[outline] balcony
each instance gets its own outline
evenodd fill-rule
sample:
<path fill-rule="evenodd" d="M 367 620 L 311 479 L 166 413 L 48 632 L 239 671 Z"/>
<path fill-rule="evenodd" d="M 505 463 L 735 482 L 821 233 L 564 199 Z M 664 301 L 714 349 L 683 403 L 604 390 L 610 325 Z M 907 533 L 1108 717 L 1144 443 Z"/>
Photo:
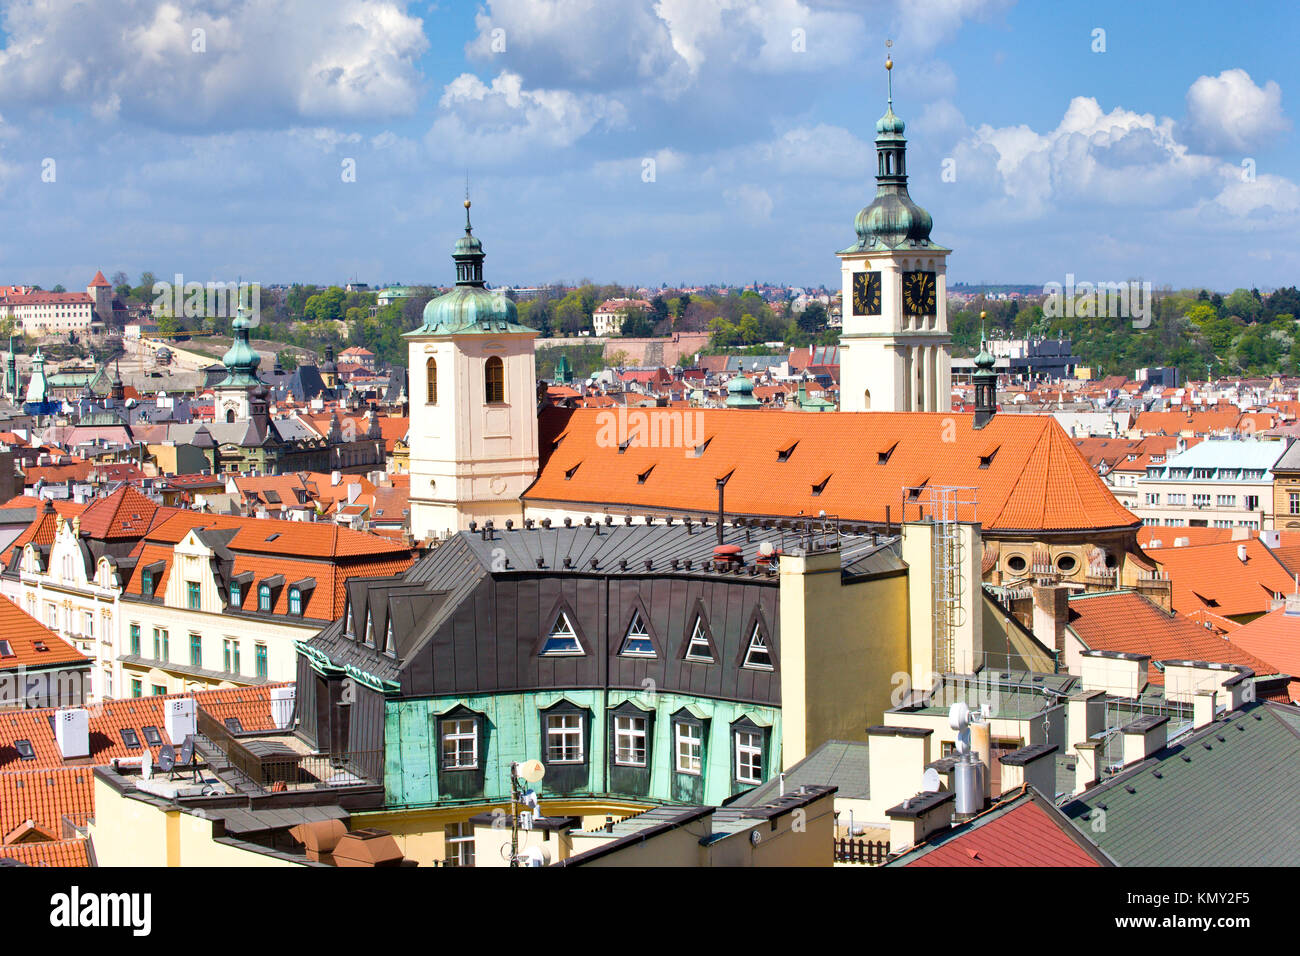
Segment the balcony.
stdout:
<path fill-rule="evenodd" d="M 300 739 L 288 733 L 263 733 L 238 736 L 201 707 L 197 715 L 196 748 L 215 774 L 240 792 L 250 793 L 347 788 L 377 785 L 382 780 L 384 760 L 383 750 L 353 751 L 338 754 L 320 754 L 310 751 Z"/>

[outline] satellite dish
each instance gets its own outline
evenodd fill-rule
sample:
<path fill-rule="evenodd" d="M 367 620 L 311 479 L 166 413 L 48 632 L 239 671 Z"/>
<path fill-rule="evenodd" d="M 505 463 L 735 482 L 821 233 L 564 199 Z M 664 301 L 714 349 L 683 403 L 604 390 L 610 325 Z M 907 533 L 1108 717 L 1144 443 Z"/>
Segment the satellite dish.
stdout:
<path fill-rule="evenodd" d="M 775 549 L 773 545 L 770 541 L 762 541 L 759 546 L 759 553 L 765 557 L 769 557 L 773 554 Z"/>
<path fill-rule="evenodd" d="M 922 776 L 921 791 L 927 793 L 934 793 L 939 792 L 941 785 L 941 779 L 937 770 L 933 768 L 927 768 Z"/>
<path fill-rule="evenodd" d="M 176 755 L 173 747 L 169 744 L 161 747 L 158 758 L 158 768 L 161 773 L 169 773 L 174 770 L 176 763 Z"/>
<path fill-rule="evenodd" d="M 180 766 L 187 766 L 193 762 L 194 758 L 194 742 L 192 736 L 187 736 L 182 746 L 180 758 Z"/>
<path fill-rule="evenodd" d="M 519 778 L 529 783 L 536 783 L 542 780 L 545 774 L 545 767 L 539 760 L 533 759 L 518 764 L 517 771 Z"/>
<path fill-rule="evenodd" d="M 966 728 L 970 722 L 970 711 L 968 705 L 962 701 L 957 701 L 950 707 L 949 716 L 949 724 L 952 730 L 960 731 Z"/>

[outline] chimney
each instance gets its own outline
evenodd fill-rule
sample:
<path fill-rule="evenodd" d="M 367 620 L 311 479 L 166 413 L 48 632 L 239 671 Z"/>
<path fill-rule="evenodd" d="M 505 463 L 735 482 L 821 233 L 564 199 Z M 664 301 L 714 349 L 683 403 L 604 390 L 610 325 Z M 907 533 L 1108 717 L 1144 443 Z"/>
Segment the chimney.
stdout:
<path fill-rule="evenodd" d="M 951 827 L 956 795 L 954 791 L 939 791 L 916 794 L 885 812 L 890 819 L 890 852 L 895 853 L 924 842 L 929 835 Z"/>
<path fill-rule="evenodd" d="M 1140 718 L 1123 727 L 1121 731 L 1123 736 L 1123 762 L 1126 766 L 1145 760 L 1166 746 L 1168 737 L 1168 716 L 1149 715 Z"/>
<path fill-rule="evenodd" d="M 341 472 L 336 470 L 337 471 L 332 471 L 330 476 L 331 486 L 336 486 L 340 484 L 342 477 Z"/>
<path fill-rule="evenodd" d="M 1244 564 L 1248 562 L 1248 550 L 1246 544 L 1240 544 L 1237 548 L 1237 556 L 1239 561 Z"/>
<path fill-rule="evenodd" d="M 1105 691 L 1098 689 L 1078 693 L 1069 698 L 1067 704 L 1067 739 L 1083 742 L 1089 741 L 1105 729 Z M 1070 744 L 1067 749 L 1067 754 L 1075 754 L 1078 744 Z"/>
<path fill-rule="evenodd" d="M 1215 717 L 1217 695 L 1216 691 L 1198 691 L 1193 698 L 1193 729 L 1199 729 L 1212 723 Z"/>
<path fill-rule="evenodd" d="M 1068 606 L 1069 590 L 1062 586 L 1056 585 L 1036 586 L 1032 587 L 1033 605 L 1033 635 L 1047 647 L 1054 649 L 1063 657 L 1065 650 L 1065 633 L 1069 611 Z"/>
<path fill-rule="evenodd" d="M 1075 744 L 1075 770 L 1074 795 L 1080 794 L 1097 783 L 1099 779 L 1099 762 L 1101 758 L 1100 743 L 1090 742 Z"/>
<path fill-rule="evenodd" d="M 929 728 L 877 725 L 866 728 L 870 745 L 868 751 L 868 779 L 873 781 L 872 800 L 878 806 L 900 802 L 913 794 L 914 783 L 930 762 L 930 749 L 933 730 Z M 878 791 L 874 782 L 880 783 Z"/>
<path fill-rule="evenodd" d="M 61 757 L 66 760 L 89 756 L 89 714 L 87 710 L 79 708 L 61 710 L 56 713 L 55 726 L 55 734 Z"/>
<path fill-rule="evenodd" d="M 1148 683 L 1148 669 L 1150 655 L 1098 650 L 1087 650 L 1081 654 L 1081 683 L 1085 691 L 1101 690 L 1118 697 L 1135 698 Z M 1168 675 L 1166 675 L 1166 686 L 1168 689 Z"/>
<path fill-rule="evenodd" d="M 1002 755 L 999 759 L 1001 766 L 1001 791 L 1005 794 L 1024 784 L 1032 786 L 1049 799 L 1054 800 L 1056 795 L 1056 755 L 1060 745 L 1043 743 L 1033 745 Z"/>

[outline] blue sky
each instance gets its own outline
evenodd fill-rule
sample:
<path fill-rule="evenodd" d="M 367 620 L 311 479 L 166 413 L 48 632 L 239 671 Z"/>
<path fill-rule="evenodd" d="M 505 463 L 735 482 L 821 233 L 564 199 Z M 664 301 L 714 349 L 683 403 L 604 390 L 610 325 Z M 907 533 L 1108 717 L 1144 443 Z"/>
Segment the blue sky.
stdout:
<path fill-rule="evenodd" d="M 1212 3 L 971 0 L 507 0 L 419 3 L 396 0 L 49 0 L 0 3 L 0 283 L 83 284 L 96 270 L 182 274 L 189 280 L 448 282 L 467 171 L 491 283 L 519 285 L 580 278 L 636 284 L 772 281 L 814 285 L 839 281 L 834 251 L 851 243 L 853 216 L 874 194 L 873 124 L 884 109 L 884 39 L 894 38 L 896 111 L 907 121 L 912 196 L 934 216 L 934 239 L 951 247 L 952 281 L 1016 282 L 1149 280 L 1158 286 L 1271 287 L 1300 283 L 1300 174 L 1293 107 L 1300 11 L 1289 1 L 1226 8 Z"/>

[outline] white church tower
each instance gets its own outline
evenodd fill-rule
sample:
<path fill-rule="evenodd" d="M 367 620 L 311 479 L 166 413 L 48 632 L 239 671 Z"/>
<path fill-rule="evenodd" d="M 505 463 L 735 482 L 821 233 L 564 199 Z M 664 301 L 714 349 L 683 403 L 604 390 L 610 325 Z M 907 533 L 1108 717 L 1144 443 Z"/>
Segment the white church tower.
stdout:
<path fill-rule="evenodd" d="M 841 411 L 915 411 L 948 412 L 951 407 L 951 342 L 946 315 L 946 257 L 951 251 L 930 241 L 932 218 L 908 196 L 904 123 L 892 110 L 892 60 L 885 61 L 890 81 L 887 113 L 876 123 L 878 162 L 876 197 L 854 219 L 858 242 L 837 254 L 842 262 L 842 308 L 840 404 Z"/>
<path fill-rule="evenodd" d="M 537 331 L 519 324 L 515 303 L 484 285 L 482 243 L 472 233 L 469 215 L 470 201 L 466 198 L 466 233 L 455 243 L 456 288 L 426 304 L 422 325 L 405 336 L 409 344 L 411 529 L 416 538 L 438 537 L 491 519 L 498 528 L 509 518 L 522 522 L 521 495 L 538 474 L 537 401 L 534 347 Z"/>

